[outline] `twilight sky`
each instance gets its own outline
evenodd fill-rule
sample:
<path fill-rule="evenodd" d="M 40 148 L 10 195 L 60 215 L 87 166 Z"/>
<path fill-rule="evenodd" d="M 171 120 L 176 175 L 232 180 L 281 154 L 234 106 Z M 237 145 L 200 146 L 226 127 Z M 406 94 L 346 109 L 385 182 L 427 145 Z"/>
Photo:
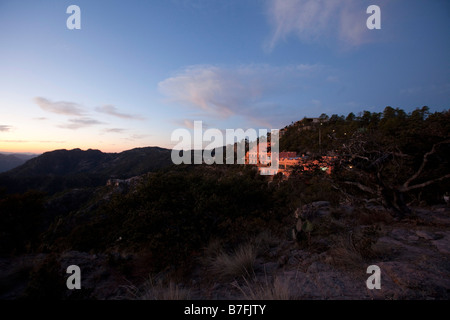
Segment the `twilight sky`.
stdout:
<path fill-rule="evenodd" d="M 62 0 L 46 1 L 0 0 L 0 152 L 42 152 L 56 149 L 89 148 L 110 152 L 118 152 L 136 147 L 157 146 L 170 148 L 178 142 L 170 142 L 171 134 L 177 128 L 192 128 L 193 121 L 202 120 L 206 128 L 231 129 L 244 128 L 281 128 L 306 116 L 318 116 L 322 113 L 344 115 L 365 110 L 380 112 L 388 105 L 410 111 L 426 105 L 433 111 L 441 111 L 450 107 L 450 0 L 153 0 L 149 1 L 129 0 Z M 66 8 L 73 3 L 81 8 L 81 30 L 68 30 Z M 369 30 L 366 25 L 368 5 L 378 5 L 381 9 L 381 30 Z"/>

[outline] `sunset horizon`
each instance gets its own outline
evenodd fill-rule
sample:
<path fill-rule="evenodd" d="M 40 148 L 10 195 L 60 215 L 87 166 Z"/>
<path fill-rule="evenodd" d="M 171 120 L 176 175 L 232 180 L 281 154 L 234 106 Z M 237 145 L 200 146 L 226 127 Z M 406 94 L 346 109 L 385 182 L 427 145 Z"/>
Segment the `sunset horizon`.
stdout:
<path fill-rule="evenodd" d="M 363 300 L 371 315 L 387 314 L 375 301 L 410 300 L 411 304 L 397 304 L 399 311 L 431 310 L 438 314 L 434 300 L 450 301 L 450 0 L 443 0 L 75 0 L 0 0 L 0 299 L 39 302 L 28 309 L 12 304 L 6 315 L 29 310 L 34 314 L 85 317 L 92 312 L 77 307 L 59 311 L 40 301 L 112 300 L 142 300 L 146 316 L 178 319 L 251 317 L 272 319 L 306 315 L 309 311 L 321 319 L 323 311 L 351 311 L 346 305 L 332 301 Z M 115 303 L 103 307 L 117 316 Z M 308 301 L 322 300 L 308 311 Z M 132 311 L 121 307 L 126 318 Z"/>
<path fill-rule="evenodd" d="M 379 29 L 368 29 L 371 15 L 367 13 L 368 5 L 359 1 L 344 1 L 340 4 L 324 1 L 316 5 L 307 0 L 229 1 L 208 2 L 204 0 L 136 2 L 131 5 L 123 1 L 101 2 L 80 0 L 76 4 L 80 10 L 79 19 L 80 29 L 69 29 L 73 16 L 65 11 L 72 3 L 64 1 L 24 2 L 4 1 L 0 6 L 0 35 L 3 45 L 0 55 L 0 107 L 3 111 L 0 120 L 0 150 L 6 152 L 43 152 L 56 149 L 89 148 L 116 152 L 150 145 L 171 148 L 177 143 L 170 140 L 171 133 L 178 128 L 191 129 L 193 121 L 201 120 L 210 128 L 224 129 L 255 128 L 279 129 L 304 117 L 319 117 L 321 113 L 343 115 L 364 110 L 380 112 L 387 106 L 404 109 L 407 113 L 426 105 L 433 112 L 449 108 L 450 84 L 448 58 L 450 44 L 445 30 L 449 30 L 448 5 L 445 1 L 436 1 L 423 5 L 421 1 L 377 1 L 381 12 Z"/>

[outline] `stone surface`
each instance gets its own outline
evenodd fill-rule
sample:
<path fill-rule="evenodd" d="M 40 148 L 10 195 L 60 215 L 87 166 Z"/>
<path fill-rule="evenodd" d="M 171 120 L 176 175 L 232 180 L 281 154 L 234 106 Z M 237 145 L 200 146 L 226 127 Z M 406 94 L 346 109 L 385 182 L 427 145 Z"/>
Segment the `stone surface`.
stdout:
<path fill-rule="evenodd" d="M 416 233 L 420 238 L 423 238 L 427 240 L 435 240 L 439 238 L 439 235 L 435 234 L 434 233 L 423 230 L 417 230 Z"/>
<path fill-rule="evenodd" d="M 397 240 L 410 241 L 417 241 L 419 238 L 413 231 L 404 229 L 395 229 L 391 232 L 390 236 L 395 239 Z"/>
<path fill-rule="evenodd" d="M 432 241 L 432 242 L 436 247 L 439 251 L 439 252 L 443 254 L 450 255 L 450 232 L 442 232 L 438 234 L 443 236 L 442 239 Z"/>

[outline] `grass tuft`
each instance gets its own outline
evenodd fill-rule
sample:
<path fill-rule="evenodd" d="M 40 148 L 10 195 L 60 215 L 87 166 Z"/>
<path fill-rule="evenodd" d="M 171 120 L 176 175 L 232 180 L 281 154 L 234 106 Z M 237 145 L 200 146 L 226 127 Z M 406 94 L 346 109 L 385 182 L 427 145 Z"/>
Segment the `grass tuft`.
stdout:
<path fill-rule="evenodd" d="M 261 283 L 262 282 L 249 282 L 245 277 L 245 285 L 244 287 L 236 285 L 237 289 L 242 292 L 244 300 L 292 300 L 293 298 L 289 284 L 291 279 L 287 278 L 277 277 L 270 281 L 266 275 L 265 281 Z"/>
<path fill-rule="evenodd" d="M 254 246 L 249 244 L 247 244 L 240 247 L 231 254 L 224 252 L 219 253 L 217 256 L 213 257 L 210 266 L 212 272 L 216 275 L 224 279 L 233 278 L 243 276 L 247 276 L 253 273 L 254 264 L 256 259 L 256 250 Z"/>

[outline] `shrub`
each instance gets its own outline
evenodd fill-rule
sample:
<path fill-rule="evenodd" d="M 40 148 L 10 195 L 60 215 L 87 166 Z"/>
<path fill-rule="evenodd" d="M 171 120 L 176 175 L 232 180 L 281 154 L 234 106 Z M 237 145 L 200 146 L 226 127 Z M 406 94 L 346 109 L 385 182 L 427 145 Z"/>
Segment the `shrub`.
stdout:
<path fill-rule="evenodd" d="M 244 287 L 236 285 L 238 289 L 242 292 L 244 299 L 249 300 L 289 300 L 294 299 L 289 285 L 290 279 L 288 278 L 276 277 L 270 282 L 266 276 L 265 282 L 261 283 L 256 281 L 251 283 L 245 278 L 245 285 Z"/>
<path fill-rule="evenodd" d="M 238 277 L 243 276 L 248 276 L 253 273 L 253 269 L 256 257 L 256 252 L 255 247 L 249 244 L 241 246 L 236 250 L 230 254 L 223 252 L 214 257 L 211 263 L 211 270 L 213 273 L 221 278 L 226 279 Z"/>
<path fill-rule="evenodd" d="M 333 246 L 329 251 L 329 256 L 330 254 L 332 264 L 339 267 L 343 267 L 347 269 L 360 269 L 363 262 L 363 258 L 359 252 L 355 248 L 350 241 L 348 236 L 344 236 L 340 235 Z"/>

